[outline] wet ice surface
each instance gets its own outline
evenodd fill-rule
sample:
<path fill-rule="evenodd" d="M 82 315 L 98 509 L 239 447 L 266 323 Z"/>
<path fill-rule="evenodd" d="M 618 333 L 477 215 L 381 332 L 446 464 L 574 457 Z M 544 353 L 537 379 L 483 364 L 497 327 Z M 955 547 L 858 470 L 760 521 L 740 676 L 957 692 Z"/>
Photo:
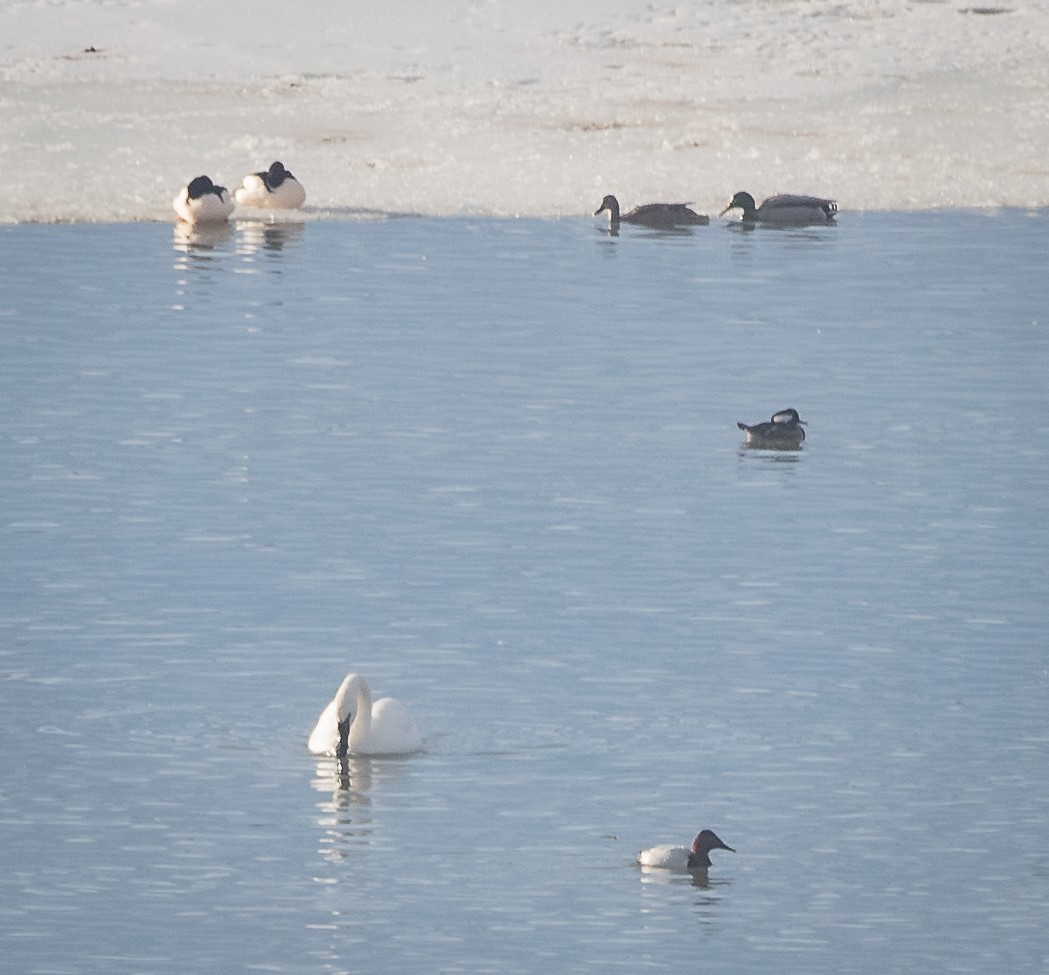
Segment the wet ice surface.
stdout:
<path fill-rule="evenodd" d="M 694 202 L 701 211 L 719 211 L 737 189 L 762 197 L 785 191 L 837 198 L 844 211 L 1049 205 L 1046 164 L 1049 13 L 1044 4 L 975 5 L 909 0 L 746 2 L 723 0 L 689 6 L 620 0 L 599 3 L 451 4 L 439 11 L 417 0 L 332 11 L 322 0 L 302 0 L 295 8 L 238 0 L 221 4 L 116 2 L 53 3 L 0 0 L 0 148 L 5 162 L 0 221 L 171 219 L 170 199 L 200 172 L 229 187 L 280 158 L 306 186 L 308 219 L 395 213 L 555 216 L 588 213 L 607 192 L 629 205 L 662 200 Z"/>
<path fill-rule="evenodd" d="M 1046 570 L 1046 212 L 958 213 L 852 215 L 834 229 L 750 233 L 716 224 L 690 235 L 604 234 L 588 221 L 415 220 L 238 227 L 195 241 L 160 224 L 0 229 L 0 407 L 2 415 L 0 618 L 0 802 L 6 866 L 0 878 L 0 952 L 18 972 L 626 971 L 692 968 L 797 972 L 950 971 L 1038 971 L 1045 960 L 1047 752 Z M 349 668 L 412 707 L 429 749 L 410 761 L 356 761 L 344 772 L 305 753 L 305 734 Z M 638 870 L 632 854 L 658 842 L 686 843 L 707 825 L 738 851 L 717 853 L 706 881 Z M 743 451 L 735 420 L 755 422 L 790 404 L 809 422 L 803 451 Z"/>

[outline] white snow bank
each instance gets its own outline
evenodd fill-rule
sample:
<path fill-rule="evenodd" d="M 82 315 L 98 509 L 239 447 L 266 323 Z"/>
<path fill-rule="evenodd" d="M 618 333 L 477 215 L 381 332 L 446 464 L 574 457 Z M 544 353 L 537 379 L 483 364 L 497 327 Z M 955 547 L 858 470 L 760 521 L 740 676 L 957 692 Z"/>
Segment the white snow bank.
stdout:
<path fill-rule="evenodd" d="M 280 158 L 307 187 L 307 215 L 351 217 L 376 212 L 552 216 L 591 213 L 605 193 L 616 193 L 625 207 L 652 200 L 686 201 L 715 214 L 739 188 L 760 197 L 782 191 L 834 196 L 843 210 L 1049 205 L 1049 4 L 1042 0 L 978 7 L 965 0 L 716 0 L 681 4 L 624 0 L 482 0 L 361 2 L 238 0 L 0 0 L 0 155 L 4 185 L 0 221 L 172 219 L 169 200 L 190 178 L 203 172 L 232 189 L 247 174 Z"/>

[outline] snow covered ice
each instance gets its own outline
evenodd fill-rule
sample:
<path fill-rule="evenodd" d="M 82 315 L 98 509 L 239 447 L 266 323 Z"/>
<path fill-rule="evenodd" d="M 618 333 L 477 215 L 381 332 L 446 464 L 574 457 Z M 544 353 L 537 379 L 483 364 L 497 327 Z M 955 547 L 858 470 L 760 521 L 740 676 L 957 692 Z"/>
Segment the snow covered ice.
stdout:
<path fill-rule="evenodd" d="M 399 0 L 384 4 L 228 0 L 221 5 L 194 0 L 0 0 L 0 147 L 4 184 L 0 222 L 171 220 L 170 199 L 189 179 L 203 172 L 229 188 L 279 158 L 298 175 L 308 194 L 306 218 L 357 218 L 389 213 L 557 216 L 591 214 L 606 192 L 616 194 L 624 207 L 657 200 L 691 202 L 699 212 L 717 213 L 742 188 L 759 199 L 782 191 L 836 198 L 842 210 L 1049 205 L 1049 5 L 1042 0 L 973 7 L 968 0 L 717 0 L 690 4 L 612 0 L 429 3 Z"/>

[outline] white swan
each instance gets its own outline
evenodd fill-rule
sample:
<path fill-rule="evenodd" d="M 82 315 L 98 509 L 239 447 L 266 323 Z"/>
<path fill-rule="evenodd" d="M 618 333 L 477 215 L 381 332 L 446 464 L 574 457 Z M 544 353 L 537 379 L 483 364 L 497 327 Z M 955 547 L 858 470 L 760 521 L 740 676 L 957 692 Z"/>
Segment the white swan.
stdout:
<path fill-rule="evenodd" d="M 356 673 L 349 673 L 342 682 L 335 696 L 322 712 L 308 740 L 308 749 L 315 754 L 333 754 L 340 758 L 348 755 L 392 755 L 412 753 L 422 749 L 422 738 L 405 706 L 393 698 L 385 697 L 373 702 L 367 682 Z"/>
<path fill-rule="evenodd" d="M 712 865 L 708 852 L 713 849 L 723 849 L 735 852 L 733 848 L 727 846 L 712 830 L 704 829 L 694 837 L 691 849 L 667 844 L 660 845 L 638 852 L 636 859 L 641 866 L 661 868 L 676 871 L 704 870 Z"/>

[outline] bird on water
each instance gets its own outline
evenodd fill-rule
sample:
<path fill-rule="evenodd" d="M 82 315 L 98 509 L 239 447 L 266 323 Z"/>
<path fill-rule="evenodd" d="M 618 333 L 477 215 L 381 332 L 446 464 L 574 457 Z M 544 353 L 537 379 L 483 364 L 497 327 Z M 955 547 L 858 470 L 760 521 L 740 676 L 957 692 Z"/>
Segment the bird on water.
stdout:
<path fill-rule="evenodd" d="M 594 215 L 599 215 L 606 210 L 609 214 L 610 226 L 615 230 L 621 222 L 645 226 L 655 229 L 675 229 L 680 227 L 709 225 L 709 217 L 695 212 L 686 203 L 658 203 L 644 204 L 636 207 L 624 214 L 621 213 L 617 198 L 612 195 L 606 195 Z"/>
<path fill-rule="evenodd" d="M 769 421 L 751 425 L 738 421 L 736 426 L 746 434 L 746 445 L 767 448 L 792 449 L 800 446 L 806 435 L 798 411 L 790 407 L 774 414 Z"/>
<path fill-rule="evenodd" d="M 764 224 L 774 226 L 805 226 L 834 224 L 838 206 L 834 200 L 802 195 L 788 194 L 774 196 L 767 199 L 758 207 L 753 196 L 749 192 L 741 191 L 734 194 L 728 206 L 718 216 L 722 216 L 735 208 L 742 211 L 741 223 L 747 225 Z"/>
<path fill-rule="evenodd" d="M 710 829 L 704 829 L 695 836 L 690 849 L 670 844 L 664 844 L 640 851 L 636 858 L 637 863 L 642 866 L 679 871 L 688 871 L 705 870 L 712 865 L 709 855 L 710 850 L 720 849 L 736 852 L 727 845 Z"/>
<path fill-rule="evenodd" d="M 351 672 L 344 678 L 334 697 L 322 711 L 308 741 L 308 749 L 315 754 L 332 754 L 341 759 L 351 755 L 404 755 L 419 751 L 423 748 L 422 738 L 406 707 L 394 698 L 386 697 L 373 701 L 370 689 L 363 677 Z"/>

